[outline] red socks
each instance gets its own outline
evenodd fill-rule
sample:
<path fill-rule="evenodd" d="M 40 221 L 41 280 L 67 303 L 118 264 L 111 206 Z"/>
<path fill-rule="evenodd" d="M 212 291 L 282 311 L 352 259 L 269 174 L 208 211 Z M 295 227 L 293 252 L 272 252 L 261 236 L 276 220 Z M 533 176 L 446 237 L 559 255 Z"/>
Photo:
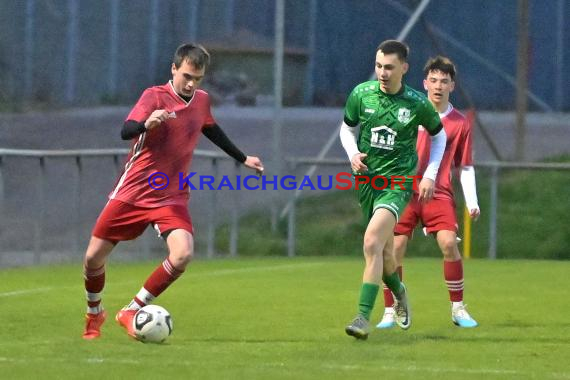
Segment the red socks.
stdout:
<path fill-rule="evenodd" d="M 141 289 L 128 306 L 128 308 L 138 309 L 138 308 L 143 307 L 150 303 L 172 284 L 183 272 L 175 268 L 167 257 L 155 270 L 148 278 Z"/>
<path fill-rule="evenodd" d="M 455 302 L 459 302 L 463 300 L 464 281 L 463 276 L 463 269 L 462 260 L 459 260 L 451 262 L 449 261 L 444 261 L 444 276 L 447 287 L 449 291 L 450 301 Z"/>
<path fill-rule="evenodd" d="M 455 302 L 461 302 L 463 299 L 464 282 L 463 275 L 463 267 L 462 260 L 458 260 L 452 262 L 444 261 L 444 276 L 447 287 L 449 291 L 450 301 Z M 394 301 L 392 293 L 384 283 L 383 288 L 385 307 L 393 307 Z M 397 270 L 401 281 L 403 276 L 403 271 L 401 265 Z"/>
<path fill-rule="evenodd" d="M 101 310 L 101 293 L 104 287 L 105 283 L 105 267 L 103 264 L 101 267 L 93 269 L 88 268 L 84 266 L 84 281 L 85 285 L 88 308 L 88 313 L 95 314 L 99 313 Z"/>

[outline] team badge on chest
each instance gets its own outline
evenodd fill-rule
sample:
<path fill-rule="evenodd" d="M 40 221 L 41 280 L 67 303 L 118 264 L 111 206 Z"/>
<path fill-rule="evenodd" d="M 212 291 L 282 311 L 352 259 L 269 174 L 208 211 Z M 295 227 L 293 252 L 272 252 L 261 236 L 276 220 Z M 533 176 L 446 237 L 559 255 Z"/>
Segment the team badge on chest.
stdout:
<path fill-rule="evenodd" d="M 407 124 L 411 119 L 411 112 L 409 109 L 405 108 L 400 108 L 398 111 L 398 115 L 397 117 L 398 121 L 404 124 Z"/>

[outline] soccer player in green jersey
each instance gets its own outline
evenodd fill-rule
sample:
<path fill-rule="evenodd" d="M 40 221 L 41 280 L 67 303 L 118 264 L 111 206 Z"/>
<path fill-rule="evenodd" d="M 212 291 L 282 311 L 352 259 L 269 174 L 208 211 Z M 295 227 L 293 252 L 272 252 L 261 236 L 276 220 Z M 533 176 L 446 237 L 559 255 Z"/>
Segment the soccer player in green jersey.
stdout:
<path fill-rule="evenodd" d="M 379 45 L 376 52 L 375 71 L 378 80 L 365 82 L 356 86 L 349 96 L 345 107 L 344 120 L 340 134 L 342 144 L 350 160 L 362 211 L 368 222 L 364 236 L 363 246 L 365 265 L 357 315 L 344 331 L 358 339 L 367 339 L 370 330 L 369 321 L 382 279 L 395 296 L 394 309 L 398 326 L 407 330 L 411 324 L 411 314 L 406 289 L 398 277 L 393 250 L 393 231 L 399 216 L 411 198 L 416 172 L 417 156 L 415 147 L 419 125 L 423 126 L 431 136 L 430 161 L 418 188 L 419 198 L 423 203 L 433 196 L 435 180 L 446 142 L 446 136 L 437 112 L 422 93 L 404 84 L 401 80 L 408 69 L 407 59 L 409 48 L 397 40 L 386 40 Z"/>

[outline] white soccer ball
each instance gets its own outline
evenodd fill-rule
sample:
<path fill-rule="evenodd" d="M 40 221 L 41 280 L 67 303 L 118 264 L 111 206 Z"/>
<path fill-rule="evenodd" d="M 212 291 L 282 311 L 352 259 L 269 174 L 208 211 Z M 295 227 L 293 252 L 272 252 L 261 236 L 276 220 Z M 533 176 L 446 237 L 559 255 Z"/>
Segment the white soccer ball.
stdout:
<path fill-rule="evenodd" d="M 172 333 L 173 327 L 172 319 L 170 313 L 162 307 L 157 305 L 148 305 L 138 310 L 133 319 L 133 326 L 137 340 L 146 343 L 161 343 L 165 341 L 168 336 Z"/>

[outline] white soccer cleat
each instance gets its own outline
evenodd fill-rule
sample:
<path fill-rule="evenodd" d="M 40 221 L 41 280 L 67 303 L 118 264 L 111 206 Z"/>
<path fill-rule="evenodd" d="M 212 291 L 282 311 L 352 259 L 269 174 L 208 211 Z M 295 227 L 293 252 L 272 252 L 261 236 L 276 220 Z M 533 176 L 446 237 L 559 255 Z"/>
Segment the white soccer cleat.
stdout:
<path fill-rule="evenodd" d="M 400 328 L 406 330 L 410 328 L 411 324 L 411 310 L 408 297 L 407 290 L 404 284 L 402 283 L 403 290 L 399 300 L 397 296 L 394 302 L 394 307 L 396 323 Z"/>
<path fill-rule="evenodd" d="M 467 311 L 466 305 L 461 305 L 452 308 L 451 316 L 452 322 L 456 325 L 460 327 L 466 328 L 470 328 L 477 327 L 478 323 L 473 319 Z"/>
<path fill-rule="evenodd" d="M 381 321 L 376 325 L 376 328 L 381 329 L 387 329 L 392 328 L 396 325 L 395 312 L 393 307 L 386 307 Z"/>

